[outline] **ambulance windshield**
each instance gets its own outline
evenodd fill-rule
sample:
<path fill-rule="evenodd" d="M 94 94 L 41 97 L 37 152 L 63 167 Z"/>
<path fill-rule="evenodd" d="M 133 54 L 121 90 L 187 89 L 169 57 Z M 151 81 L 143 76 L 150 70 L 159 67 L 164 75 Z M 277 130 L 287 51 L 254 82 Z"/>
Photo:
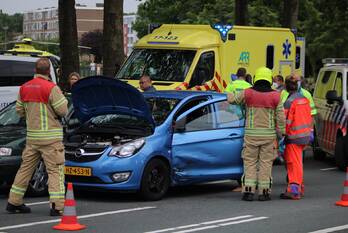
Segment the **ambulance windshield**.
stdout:
<path fill-rule="evenodd" d="M 130 56 L 117 75 L 116 78 L 121 79 L 134 80 L 138 80 L 144 75 L 149 75 L 153 81 L 162 81 L 183 82 L 189 70 L 196 52 L 197 51 L 191 50 L 179 50 L 157 49 L 135 49 Z"/>

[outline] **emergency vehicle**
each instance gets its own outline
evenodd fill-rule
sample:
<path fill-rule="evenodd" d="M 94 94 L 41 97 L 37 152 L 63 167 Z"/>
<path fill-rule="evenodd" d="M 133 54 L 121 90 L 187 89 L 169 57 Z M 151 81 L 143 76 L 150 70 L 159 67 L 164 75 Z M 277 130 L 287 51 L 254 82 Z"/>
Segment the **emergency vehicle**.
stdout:
<path fill-rule="evenodd" d="M 156 89 L 161 90 L 213 90 L 222 93 L 239 67 L 245 67 L 252 76 L 257 68 L 265 66 L 271 69 L 274 74 L 288 75 L 294 71 L 303 74 L 304 64 L 305 43 L 304 38 L 296 38 L 294 32 L 289 29 L 283 28 L 255 27 L 224 25 L 205 25 L 166 24 L 160 25 L 149 34 L 140 39 L 135 45 L 133 51 L 115 77 L 125 81 L 137 88 L 140 77 L 145 74 L 150 76 Z"/>
<path fill-rule="evenodd" d="M 327 58 L 322 60 L 324 65 L 320 70 L 316 82 L 313 98 L 317 108 L 318 112 L 315 118 L 315 142 L 313 146 L 314 157 L 317 159 L 322 159 L 327 155 L 334 157 L 337 165 L 341 170 L 345 170 L 348 166 L 348 138 L 347 133 L 348 95 L 347 91 L 348 85 L 347 79 L 348 73 L 348 58 Z"/>
<path fill-rule="evenodd" d="M 12 102 L 16 100 L 20 86 L 24 83 L 32 79 L 34 75 L 35 71 L 35 64 L 37 60 L 41 57 L 45 57 L 49 58 L 51 64 L 50 71 L 50 75 L 53 82 L 57 83 L 58 76 L 57 72 L 60 64 L 60 60 L 59 57 L 46 51 L 38 50 L 32 45 L 32 40 L 29 38 L 24 38 L 23 40 L 15 43 L 13 48 L 9 50 L 0 51 L 0 110 L 8 105 Z"/>

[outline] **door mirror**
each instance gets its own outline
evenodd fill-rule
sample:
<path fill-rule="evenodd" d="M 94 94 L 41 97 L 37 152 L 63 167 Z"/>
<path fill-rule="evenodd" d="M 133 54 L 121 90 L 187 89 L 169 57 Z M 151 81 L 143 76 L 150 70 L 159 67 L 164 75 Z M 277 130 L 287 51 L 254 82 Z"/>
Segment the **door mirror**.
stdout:
<path fill-rule="evenodd" d="M 174 131 L 177 132 L 184 132 L 186 128 L 185 129 L 186 121 L 186 117 L 185 117 L 181 118 L 181 119 L 174 122 Z"/>
<path fill-rule="evenodd" d="M 341 97 L 337 97 L 337 91 L 335 90 L 331 90 L 327 92 L 326 95 L 327 103 L 329 104 L 333 104 L 335 100 L 336 101 L 340 103 L 342 103 L 342 99 Z"/>

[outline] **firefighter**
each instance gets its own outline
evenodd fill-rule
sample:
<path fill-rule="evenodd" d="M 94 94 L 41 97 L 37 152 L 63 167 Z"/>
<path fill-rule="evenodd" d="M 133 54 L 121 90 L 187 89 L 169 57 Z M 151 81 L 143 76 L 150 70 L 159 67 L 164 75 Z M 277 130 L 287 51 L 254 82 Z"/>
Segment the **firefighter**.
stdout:
<path fill-rule="evenodd" d="M 242 91 L 235 95 L 232 93 L 228 94 L 228 100 L 230 103 L 245 104 L 246 110 L 246 122 L 244 140 L 244 144 L 242 154 L 244 165 L 244 173 L 242 179 L 242 200 L 248 201 L 252 201 L 257 187 L 258 189 L 258 200 L 263 201 L 271 200 L 272 172 L 272 164 L 277 155 L 277 149 L 274 143 L 277 135 L 276 128 L 283 134 L 285 133 L 285 121 L 283 105 L 280 98 L 280 93 L 272 89 L 272 71 L 264 66 L 256 70 L 254 80 L 254 87 Z"/>
<path fill-rule="evenodd" d="M 48 188 L 50 199 L 50 216 L 56 216 L 61 215 L 64 205 L 64 197 L 65 193 L 64 180 L 64 148 L 62 143 L 63 135 L 62 127 L 59 118 L 65 116 L 67 112 L 67 101 L 59 87 L 52 82 L 49 77 L 50 69 L 50 61 L 46 58 L 40 58 L 36 63 L 36 73 L 33 79 L 25 83 L 21 86 L 16 104 L 16 110 L 19 115 L 26 118 L 27 128 L 26 146 L 22 155 L 22 162 L 10 191 L 8 202 L 6 209 L 9 213 L 30 213 L 32 210 L 23 203 L 23 198 L 29 182 L 35 169 L 42 158 L 45 164 L 48 175 Z"/>
<path fill-rule="evenodd" d="M 299 78 L 293 75 L 289 75 L 286 79 L 285 83 L 287 92 L 289 93 L 289 96 L 285 102 L 284 105 L 286 120 L 286 129 L 284 158 L 286 162 L 288 177 L 288 183 L 286 192 L 282 193 L 280 197 L 283 199 L 292 199 L 296 200 L 300 199 L 303 194 L 303 164 L 302 155 L 304 147 L 309 143 L 311 134 L 312 124 L 311 109 L 309 100 L 299 91 L 300 86 L 299 83 L 300 82 Z"/>
<path fill-rule="evenodd" d="M 238 91 L 242 91 L 243 90 L 251 87 L 251 83 L 250 85 L 246 80 L 246 69 L 241 67 L 237 71 L 237 79 L 228 84 L 228 85 L 225 90 L 225 92 L 232 93 L 236 94 Z"/>

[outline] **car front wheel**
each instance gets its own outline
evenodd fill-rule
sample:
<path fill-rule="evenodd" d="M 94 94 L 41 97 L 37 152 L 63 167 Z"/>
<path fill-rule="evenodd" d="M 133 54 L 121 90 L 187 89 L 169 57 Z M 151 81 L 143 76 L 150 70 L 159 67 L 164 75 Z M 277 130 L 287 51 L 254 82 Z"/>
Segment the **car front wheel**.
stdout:
<path fill-rule="evenodd" d="M 168 190 L 170 183 L 170 179 L 169 174 L 170 176 L 169 166 L 163 161 L 159 159 L 153 159 L 145 167 L 141 182 L 140 194 L 142 198 L 148 201 L 156 201 L 162 199 Z"/>
<path fill-rule="evenodd" d="M 348 144 L 347 146 L 348 140 L 348 136 L 342 137 L 344 136 L 338 136 L 336 140 L 335 153 L 335 158 L 336 164 L 339 169 L 343 171 L 346 171 L 346 169 L 348 166 Z"/>
<path fill-rule="evenodd" d="M 36 169 L 35 170 L 33 175 L 29 183 L 28 190 L 28 195 L 33 196 L 42 196 L 47 194 L 48 188 L 48 176 L 46 170 L 45 165 L 43 161 L 40 161 Z"/>

